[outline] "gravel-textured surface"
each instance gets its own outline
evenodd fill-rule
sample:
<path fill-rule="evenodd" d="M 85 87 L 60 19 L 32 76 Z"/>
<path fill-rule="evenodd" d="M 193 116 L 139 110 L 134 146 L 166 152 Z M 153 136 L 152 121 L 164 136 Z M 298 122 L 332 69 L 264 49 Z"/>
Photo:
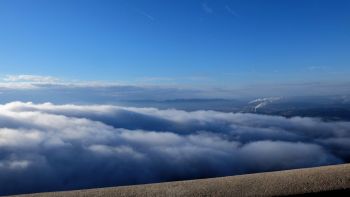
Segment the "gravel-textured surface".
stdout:
<path fill-rule="evenodd" d="M 72 197 L 95 196 L 105 196 L 109 197 L 114 196 L 198 196 L 272 196 L 295 195 L 299 194 L 350 189 L 350 164 L 338 165 L 322 167 L 302 169 L 253 174 L 218 178 L 184 181 L 144 185 L 117 187 L 96 189 L 60 192 L 45 193 L 24 195 L 30 197 L 41 197 L 45 196 L 54 197 Z"/>

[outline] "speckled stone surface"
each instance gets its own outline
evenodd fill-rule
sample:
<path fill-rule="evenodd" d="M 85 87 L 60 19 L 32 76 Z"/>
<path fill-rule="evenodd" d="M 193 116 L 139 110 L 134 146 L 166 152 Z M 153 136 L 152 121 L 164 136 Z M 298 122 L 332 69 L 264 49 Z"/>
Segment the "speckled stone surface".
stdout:
<path fill-rule="evenodd" d="M 345 189 L 350 189 L 350 164 L 339 165 L 311 168 L 253 174 L 207 179 L 173 182 L 153 184 L 105 188 L 73 191 L 44 193 L 23 195 L 19 196 L 36 197 L 78 197 L 103 196 L 110 197 L 119 196 L 123 197 L 136 196 L 194 196 L 279 196 L 292 195 L 328 191 L 333 191 Z"/>

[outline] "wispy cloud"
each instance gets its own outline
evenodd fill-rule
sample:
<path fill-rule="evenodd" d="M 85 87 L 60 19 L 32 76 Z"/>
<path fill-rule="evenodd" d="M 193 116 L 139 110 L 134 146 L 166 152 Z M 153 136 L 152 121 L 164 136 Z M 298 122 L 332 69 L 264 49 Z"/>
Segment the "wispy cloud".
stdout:
<path fill-rule="evenodd" d="M 307 70 L 312 71 L 324 71 L 328 69 L 328 67 L 324 66 L 311 66 L 307 67 Z"/>
<path fill-rule="evenodd" d="M 154 21 L 155 19 L 153 16 L 143 11 L 139 11 L 140 14 L 145 17 L 151 21 Z"/>
<path fill-rule="evenodd" d="M 239 16 L 236 11 L 233 10 L 230 6 L 226 5 L 225 8 L 227 12 L 236 17 L 238 17 Z"/>
<path fill-rule="evenodd" d="M 207 3 L 203 2 L 201 5 L 201 6 L 203 10 L 204 11 L 209 14 L 212 14 L 214 11 L 213 10 Z"/>
<path fill-rule="evenodd" d="M 141 77 L 143 78 L 139 78 L 138 81 L 141 82 L 147 82 L 145 83 L 150 82 L 172 82 L 176 81 L 176 79 L 169 77 Z"/>
<path fill-rule="evenodd" d="M 50 76 L 31 75 L 30 75 L 7 75 L 4 79 L 3 77 L 3 81 L 10 82 L 41 82 L 48 83 L 55 82 L 59 81 L 58 78 L 57 78 Z"/>

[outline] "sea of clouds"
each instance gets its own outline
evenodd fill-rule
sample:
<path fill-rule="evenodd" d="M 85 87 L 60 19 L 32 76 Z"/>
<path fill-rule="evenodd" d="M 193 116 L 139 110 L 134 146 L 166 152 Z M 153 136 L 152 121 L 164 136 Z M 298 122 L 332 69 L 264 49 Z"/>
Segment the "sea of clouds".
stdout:
<path fill-rule="evenodd" d="M 200 111 L 188 112 L 174 109 L 162 110 L 154 108 L 143 108 L 121 107 L 109 105 L 56 105 L 49 103 L 40 104 L 13 102 L 0 106 L 0 194 L 9 194 L 100 187 L 189 179 L 221 176 L 305 167 L 350 162 L 350 122 L 326 122 L 319 119 L 298 117 L 290 118 L 276 116 L 208 111 Z"/>

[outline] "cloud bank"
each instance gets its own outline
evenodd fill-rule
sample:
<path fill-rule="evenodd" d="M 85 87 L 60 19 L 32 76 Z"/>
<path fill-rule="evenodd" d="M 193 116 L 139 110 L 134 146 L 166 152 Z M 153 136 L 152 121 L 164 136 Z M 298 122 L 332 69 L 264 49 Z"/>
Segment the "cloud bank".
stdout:
<path fill-rule="evenodd" d="M 324 122 L 318 119 L 294 117 L 289 119 L 277 116 L 201 111 L 188 112 L 174 109 L 162 110 L 154 108 L 135 108 L 106 105 L 56 105 L 49 103 L 40 104 L 13 102 L 0 106 L 0 194 L 10 194 L 111 186 L 168 181 L 220 176 L 305 167 L 350 162 L 350 122 Z"/>

